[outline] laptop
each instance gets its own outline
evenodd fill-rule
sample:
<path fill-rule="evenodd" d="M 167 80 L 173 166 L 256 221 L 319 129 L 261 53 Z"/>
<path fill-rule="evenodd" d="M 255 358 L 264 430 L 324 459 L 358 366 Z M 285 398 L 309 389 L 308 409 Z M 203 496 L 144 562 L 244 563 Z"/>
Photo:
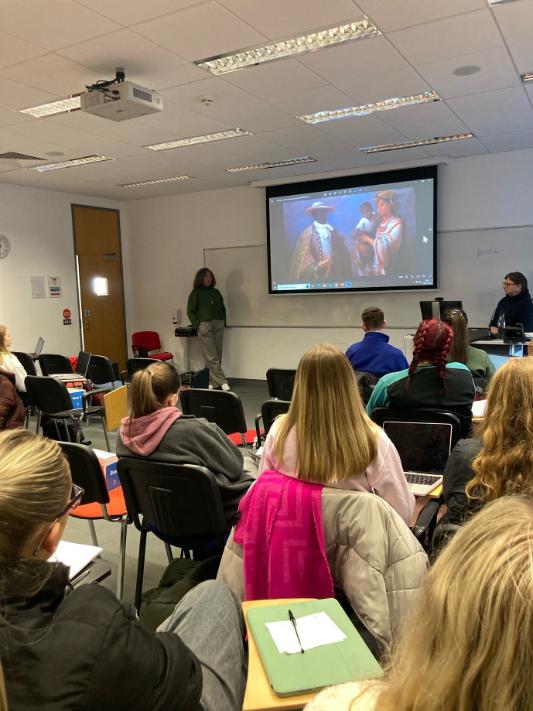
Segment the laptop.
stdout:
<path fill-rule="evenodd" d="M 33 353 L 31 354 L 30 355 L 33 360 L 38 360 L 39 357 L 43 349 L 45 341 L 42 337 L 39 337 Z"/>
<path fill-rule="evenodd" d="M 398 450 L 410 491 L 416 496 L 425 496 L 442 483 L 442 474 L 451 451 L 452 437 L 452 425 L 447 423 L 398 421 L 384 421 L 383 428 Z"/>

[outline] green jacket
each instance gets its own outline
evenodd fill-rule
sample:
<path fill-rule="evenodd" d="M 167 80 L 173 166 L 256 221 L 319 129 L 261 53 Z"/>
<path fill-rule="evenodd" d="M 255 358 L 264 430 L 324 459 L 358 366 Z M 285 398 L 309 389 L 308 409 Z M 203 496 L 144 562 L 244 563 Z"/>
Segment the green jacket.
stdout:
<path fill-rule="evenodd" d="M 221 293 L 215 287 L 200 287 L 193 289 L 188 299 L 187 310 L 188 316 L 192 325 L 197 328 L 201 322 L 216 320 L 226 320 L 226 311 Z"/>

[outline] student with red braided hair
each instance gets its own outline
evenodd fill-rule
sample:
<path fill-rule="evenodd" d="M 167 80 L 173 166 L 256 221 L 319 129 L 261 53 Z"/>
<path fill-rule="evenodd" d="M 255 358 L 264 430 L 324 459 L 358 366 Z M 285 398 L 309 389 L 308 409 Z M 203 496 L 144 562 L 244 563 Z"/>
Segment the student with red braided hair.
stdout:
<path fill-rule="evenodd" d="M 413 359 L 408 369 L 386 375 L 379 380 L 367 405 L 367 411 L 370 415 L 376 407 L 390 407 L 396 410 L 429 409 L 445 410 L 456 414 L 460 419 L 462 437 L 468 436 L 471 428 L 472 413 L 471 409 L 475 392 L 471 373 L 464 364 L 457 362 L 446 363 L 453 338 L 453 332 L 449 324 L 436 320 L 425 320 L 420 323 L 414 338 Z"/>

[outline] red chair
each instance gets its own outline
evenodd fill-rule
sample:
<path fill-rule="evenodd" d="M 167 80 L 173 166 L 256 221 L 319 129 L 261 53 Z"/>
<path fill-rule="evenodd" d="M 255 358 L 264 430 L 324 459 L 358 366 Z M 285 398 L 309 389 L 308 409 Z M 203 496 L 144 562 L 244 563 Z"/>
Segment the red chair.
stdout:
<path fill-rule="evenodd" d="M 152 353 L 149 351 L 158 351 L 162 348 L 158 332 L 150 331 L 140 331 L 132 334 L 132 346 L 134 357 L 147 357 L 163 361 L 173 360 L 173 354 L 169 352 L 160 352 Z"/>

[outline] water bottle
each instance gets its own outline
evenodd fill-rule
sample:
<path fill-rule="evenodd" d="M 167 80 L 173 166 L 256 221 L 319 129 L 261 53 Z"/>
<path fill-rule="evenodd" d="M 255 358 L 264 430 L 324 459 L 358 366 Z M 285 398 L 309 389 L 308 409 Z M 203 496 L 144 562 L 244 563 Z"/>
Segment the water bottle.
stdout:
<path fill-rule="evenodd" d="M 504 331 L 506 326 L 505 315 L 503 311 L 499 315 L 497 323 L 498 334 L 498 338 L 502 339 L 504 334 Z"/>

